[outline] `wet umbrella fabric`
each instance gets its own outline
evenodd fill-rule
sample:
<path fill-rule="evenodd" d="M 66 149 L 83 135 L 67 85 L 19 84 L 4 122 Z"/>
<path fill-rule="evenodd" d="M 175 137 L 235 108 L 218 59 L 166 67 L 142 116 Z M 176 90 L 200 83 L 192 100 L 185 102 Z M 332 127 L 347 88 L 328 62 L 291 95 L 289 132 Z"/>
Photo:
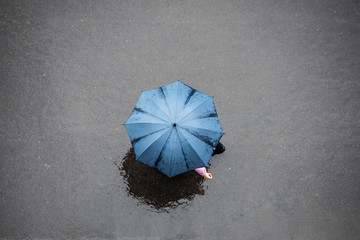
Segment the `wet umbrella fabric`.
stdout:
<path fill-rule="evenodd" d="M 157 169 L 163 173 L 170 177 L 207 165 L 215 147 L 224 133 L 221 127 L 212 97 L 198 91 L 186 85 L 179 81 L 167 85 L 156 89 L 143 91 L 134 109 L 125 124 L 126 129 L 134 149 L 137 160 Z"/>

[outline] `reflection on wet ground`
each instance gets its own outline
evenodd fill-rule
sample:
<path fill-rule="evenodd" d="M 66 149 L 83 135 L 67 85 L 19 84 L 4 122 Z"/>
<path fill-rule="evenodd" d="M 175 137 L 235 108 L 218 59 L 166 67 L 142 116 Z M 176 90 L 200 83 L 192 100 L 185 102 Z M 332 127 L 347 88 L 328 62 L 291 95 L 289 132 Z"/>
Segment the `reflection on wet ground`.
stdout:
<path fill-rule="evenodd" d="M 127 186 L 127 192 L 142 203 L 147 205 L 158 211 L 168 211 L 168 210 L 187 203 L 193 199 L 197 195 L 204 195 L 205 191 L 203 184 L 204 178 L 202 177 L 194 171 L 192 171 L 178 175 L 172 178 L 168 177 L 157 170 L 136 160 L 133 148 L 130 148 L 123 159 L 119 162 L 114 163 L 119 167 L 120 174 L 123 178 Z"/>

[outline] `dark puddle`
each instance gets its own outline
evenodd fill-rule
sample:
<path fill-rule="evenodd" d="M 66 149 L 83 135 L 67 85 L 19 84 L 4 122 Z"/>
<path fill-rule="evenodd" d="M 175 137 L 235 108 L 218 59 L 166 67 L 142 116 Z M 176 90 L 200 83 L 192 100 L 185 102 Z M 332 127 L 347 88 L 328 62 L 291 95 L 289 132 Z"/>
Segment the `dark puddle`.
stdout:
<path fill-rule="evenodd" d="M 172 178 L 168 177 L 157 170 L 146 165 L 136 160 L 133 148 L 130 148 L 121 162 L 116 163 L 120 171 L 120 174 L 123 178 L 127 186 L 126 191 L 132 196 L 138 200 L 143 204 L 145 204 L 158 211 L 166 211 L 188 203 L 197 195 L 204 195 L 205 191 L 203 186 L 204 178 L 202 177 L 194 171 L 192 171 L 178 175 Z"/>

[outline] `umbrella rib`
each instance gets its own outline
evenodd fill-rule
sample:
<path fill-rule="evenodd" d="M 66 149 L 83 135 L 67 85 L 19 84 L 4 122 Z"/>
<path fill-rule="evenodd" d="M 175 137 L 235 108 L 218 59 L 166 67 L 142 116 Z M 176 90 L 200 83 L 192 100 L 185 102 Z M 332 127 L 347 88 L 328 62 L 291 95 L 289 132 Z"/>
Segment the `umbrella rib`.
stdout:
<path fill-rule="evenodd" d="M 190 143 L 189 145 L 190 147 L 198 157 L 202 162 L 200 155 L 199 157 L 199 155 Z M 184 138 L 186 137 L 182 134 L 182 135 Z M 187 166 L 188 166 L 188 165 L 186 162 Z M 185 156 L 185 154 L 183 155 Z M 196 137 L 196 136 L 195 135 L 195 137 Z M 187 158 L 185 158 L 185 159 L 186 159 Z"/>
<path fill-rule="evenodd" d="M 131 125 L 140 124 L 144 124 L 159 125 L 166 125 L 168 127 L 170 126 L 169 123 L 158 123 L 154 122 L 156 123 L 152 122 L 131 122 L 129 123 L 124 124 L 127 125 Z"/>
<path fill-rule="evenodd" d="M 180 140 L 179 132 L 176 128 L 176 132 L 178 136 L 181 148 L 185 161 L 186 166 L 188 171 L 189 171 L 189 167 L 188 160 L 186 156 L 183 148 L 182 143 Z M 193 148 L 194 152 L 195 152 L 195 151 Z M 184 135 L 183 137 L 185 138 Z"/>
<path fill-rule="evenodd" d="M 169 105 L 168 106 L 168 101 L 165 94 L 163 90 L 163 87 L 160 87 L 161 92 L 165 100 L 164 102 L 165 102 L 167 107 L 169 111 L 170 116 L 170 120 L 173 121 L 172 117 L 171 119 L 172 116 Z"/>
<path fill-rule="evenodd" d="M 161 120 L 168 124 L 169 122 L 169 121 L 162 118 L 158 116 L 143 110 L 139 108 L 135 107 L 134 110 L 140 112 L 151 116 Z"/>
<path fill-rule="evenodd" d="M 154 142 L 150 144 L 143 153 L 141 153 L 139 157 L 136 159 L 140 159 L 141 157 L 147 149 L 149 149 L 158 139 L 159 141 L 159 138 L 163 136 L 163 135 L 164 134 L 160 135 L 157 139 L 153 141 Z M 161 155 L 162 152 L 164 147 L 166 144 L 168 140 L 169 139 L 167 139 L 163 147 L 162 146 L 162 150 L 161 150 L 159 155 Z M 166 133 L 165 131 L 164 135 Z"/>
<path fill-rule="evenodd" d="M 194 94 L 195 94 L 196 90 L 192 88 L 192 89 L 187 98 L 184 104 L 184 109 L 188 103 Z"/>
<path fill-rule="evenodd" d="M 205 143 L 210 146 L 213 147 L 212 143 L 206 139 L 202 138 L 201 137 L 196 135 L 187 129 L 188 128 L 180 127 L 189 133 Z"/>
<path fill-rule="evenodd" d="M 216 133 L 223 133 L 223 131 L 216 131 L 204 128 L 197 127 L 183 126 L 178 126 L 181 127 L 183 129 L 189 131 L 187 132 L 191 131 L 187 128 L 196 129 L 198 129 L 211 132 Z"/>
<path fill-rule="evenodd" d="M 213 100 L 210 98 L 208 99 L 207 99 L 203 102 L 193 109 L 188 113 L 184 116 L 180 117 L 182 118 L 180 119 L 179 120 L 180 123 L 182 119 L 183 119 L 195 110 L 197 109 L 205 103 L 210 100 Z"/>
<path fill-rule="evenodd" d="M 181 114 L 184 110 L 192 97 L 195 93 L 196 91 L 195 89 L 191 88 L 191 92 L 189 94 L 186 99 L 183 107 L 182 112 L 178 113 L 177 116 L 180 116 Z"/>
<path fill-rule="evenodd" d="M 168 142 L 171 135 L 171 133 L 170 133 L 163 146 L 157 159 L 154 164 L 156 166 L 158 166 L 159 162 L 163 159 L 161 157 L 164 149 Z"/>
<path fill-rule="evenodd" d="M 213 118 L 218 117 L 217 113 L 211 113 L 205 116 L 203 116 L 196 118 L 188 119 L 182 122 L 182 123 L 186 123 L 188 121 L 203 119 L 209 118 Z"/>
<path fill-rule="evenodd" d="M 133 145 L 134 144 L 136 143 L 143 138 L 151 135 L 158 132 L 163 130 L 169 127 L 168 125 L 167 127 L 165 127 L 156 131 L 149 133 L 145 135 L 132 140 Z M 160 138 L 161 136 L 154 141 L 154 142 Z"/>
<path fill-rule="evenodd" d="M 175 113 L 174 116 L 174 123 L 177 119 L 175 118 L 177 118 L 178 104 L 179 89 L 179 82 L 176 84 L 178 84 L 176 90 L 177 90 L 176 93 L 176 97 L 177 101 L 176 99 L 176 105 L 174 113 Z"/>

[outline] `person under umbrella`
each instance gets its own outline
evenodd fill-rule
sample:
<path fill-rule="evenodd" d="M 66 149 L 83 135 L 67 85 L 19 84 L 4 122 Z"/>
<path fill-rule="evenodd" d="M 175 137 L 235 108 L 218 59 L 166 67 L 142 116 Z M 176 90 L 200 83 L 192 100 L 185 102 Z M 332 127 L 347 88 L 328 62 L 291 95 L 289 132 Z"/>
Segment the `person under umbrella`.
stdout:
<path fill-rule="evenodd" d="M 196 168 L 195 171 L 199 174 L 205 178 L 209 180 L 212 179 L 212 174 L 207 172 L 206 168 L 204 167 L 200 167 L 202 168 Z M 212 156 L 216 155 L 217 154 L 223 153 L 225 150 L 225 146 L 221 143 L 219 142 L 215 148 L 214 149 Z"/>

